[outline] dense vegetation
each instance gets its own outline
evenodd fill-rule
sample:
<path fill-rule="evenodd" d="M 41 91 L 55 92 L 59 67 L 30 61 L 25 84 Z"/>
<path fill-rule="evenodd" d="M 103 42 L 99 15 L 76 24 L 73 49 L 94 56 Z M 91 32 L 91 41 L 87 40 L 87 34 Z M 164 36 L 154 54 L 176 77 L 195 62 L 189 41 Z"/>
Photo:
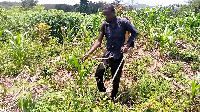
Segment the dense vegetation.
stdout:
<path fill-rule="evenodd" d="M 8 79 L 12 79 L 12 88 L 4 83 L 0 83 L 0 106 L 2 111 L 12 111 L 20 109 L 26 112 L 31 111 L 127 111 L 196 111 L 200 110 L 199 106 L 200 102 L 200 37 L 200 13 L 193 10 L 177 13 L 172 12 L 169 8 L 156 7 L 151 9 L 147 8 L 137 9 L 130 11 L 121 11 L 117 16 L 129 16 L 130 20 L 139 31 L 140 33 L 135 40 L 135 48 L 131 49 L 127 56 L 126 62 L 120 85 L 120 90 L 116 103 L 106 99 L 100 100 L 101 95 L 97 89 L 94 74 L 99 61 L 94 57 L 101 57 L 105 48 L 105 39 L 103 45 L 97 50 L 91 58 L 83 62 L 81 58 L 89 50 L 91 46 L 98 37 L 100 24 L 105 20 L 101 12 L 89 15 L 77 12 L 66 12 L 59 10 L 44 10 L 44 7 L 38 5 L 26 11 L 21 7 L 14 7 L 9 10 L 0 7 L 0 67 L 1 81 Z M 110 78 L 109 71 L 105 74 L 106 78 Z"/>
<path fill-rule="evenodd" d="M 103 2 L 95 2 L 84 0 L 82 1 L 84 2 L 80 2 L 80 4 L 71 5 L 65 4 L 40 4 L 45 7 L 45 10 L 55 9 L 59 10 L 63 10 L 65 12 L 78 12 L 90 14 L 96 14 L 99 9 L 100 11 L 102 7 L 103 7 L 105 3 Z M 23 2 L 5 2 L 7 1 L 0 2 L 0 6 L 4 7 L 2 8 L 10 9 L 15 6 L 15 7 L 18 6 L 22 6 L 25 10 L 29 10 L 27 9 L 31 8 L 36 5 L 38 1 L 36 0 L 20 0 Z"/>

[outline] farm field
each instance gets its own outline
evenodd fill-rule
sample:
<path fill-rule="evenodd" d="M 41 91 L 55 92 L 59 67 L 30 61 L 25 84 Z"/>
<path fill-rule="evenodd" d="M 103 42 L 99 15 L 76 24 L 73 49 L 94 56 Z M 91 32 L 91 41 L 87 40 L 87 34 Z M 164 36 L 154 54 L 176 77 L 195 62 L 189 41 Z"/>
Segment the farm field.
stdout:
<path fill-rule="evenodd" d="M 191 111 L 198 112 L 200 109 L 200 13 L 196 13 L 192 11 L 178 13 L 173 12 L 166 8 L 160 7 L 135 9 L 131 11 L 124 11 L 117 15 L 121 17 L 129 17 L 132 24 L 138 29 L 139 33 L 135 40 L 135 47 L 130 49 L 126 55 L 118 96 L 115 102 L 106 99 L 108 98 L 100 99 L 101 95 L 97 88 L 94 75 L 97 67 L 101 60 L 97 59 L 102 57 L 106 47 L 106 39 L 104 39 L 102 45 L 83 63 L 82 58 L 90 49 L 98 37 L 100 30 L 100 25 L 105 19 L 101 12 L 88 15 L 84 13 L 74 12 L 66 12 L 54 9 L 44 11 L 44 7 L 38 5 L 26 11 L 21 7 L 14 7 L 8 10 L 0 7 L 0 111 L 25 111 L 23 112 L 72 111 L 112 112 L 135 111 Z M 105 74 L 105 82 L 109 95 L 112 88 L 110 71 L 109 68 Z"/>

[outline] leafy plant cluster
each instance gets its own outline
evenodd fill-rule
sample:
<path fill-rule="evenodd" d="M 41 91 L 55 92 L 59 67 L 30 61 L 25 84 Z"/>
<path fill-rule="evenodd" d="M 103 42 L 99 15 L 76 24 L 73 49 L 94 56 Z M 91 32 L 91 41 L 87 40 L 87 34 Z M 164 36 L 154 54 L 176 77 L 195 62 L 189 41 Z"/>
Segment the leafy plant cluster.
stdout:
<path fill-rule="evenodd" d="M 200 22 L 200 18 L 199 20 L 200 15 L 199 13 L 191 12 L 185 12 L 185 14 L 182 14 L 181 17 L 177 16 L 171 16 L 169 10 L 158 6 L 159 7 L 150 8 L 152 9 L 148 8 L 139 9 L 127 12 L 123 12 L 125 13 L 124 15 L 132 18 L 131 22 L 137 27 L 141 35 L 148 38 L 149 43 L 148 45 L 151 50 L 153 46 L 157 46 L 161 50 L 161 54 L 163 54 L 168 51 L 173 51 L 173 48 L 178 48 L 178 46 L 176 46 L 176 41 L 180 39 L 187 43 L 194 45 L 194 44 L 199 46 L 200 45 L 199 36 L 200 36 L 198 32 L 199 32 L 200 28 L 199 29 Z M 198 47 L 194 47 L 194 51 L 198 51 Z"/>

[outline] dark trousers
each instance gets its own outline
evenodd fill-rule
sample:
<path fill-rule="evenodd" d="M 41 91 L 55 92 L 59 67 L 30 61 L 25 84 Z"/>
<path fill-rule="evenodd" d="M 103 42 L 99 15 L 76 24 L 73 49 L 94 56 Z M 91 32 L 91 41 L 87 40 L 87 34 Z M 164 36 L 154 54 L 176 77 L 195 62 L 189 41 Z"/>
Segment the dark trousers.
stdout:
<path fill-rule="evenodd" d="M 107 71 L 108 67 L 111 67 L 111 71 L 112 77 L 113 77 L 119 65 L 120 64 L 123 57 L 123 55 L 120 59 L 116 59 L 112 58 L 102 60 L 102 63 L 100 63 L 96 71 L 95 75 L 97 83 L 98 88 L 100 92 L 106 92 L 106 88 L 105 88 L 103 80 L 103 76 L 105 72 L 106 69 Z M 111 97 L 114 97 L 112 98 L 116 97 L 116 96 L 118 92 L 119 84 L 121 75 L 124 62 L 124 60 L 120 67 L 115 78 L 113 82 L 113 89 L 111 95 Z"/>

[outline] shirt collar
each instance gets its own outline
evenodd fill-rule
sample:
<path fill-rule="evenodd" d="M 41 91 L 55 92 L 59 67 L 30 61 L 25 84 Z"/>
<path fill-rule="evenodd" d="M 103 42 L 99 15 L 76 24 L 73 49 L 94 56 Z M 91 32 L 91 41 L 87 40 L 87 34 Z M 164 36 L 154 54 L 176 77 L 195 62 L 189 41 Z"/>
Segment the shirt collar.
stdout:
<path fill-rule="evenodd" d="M 120 18 L 116 16 L 114 20 L 115 24 L 114 28 L 115 27 L 118 25 L 118 24 L 120 20 Z M 110 24 L 112 23 L 108 22 L 106 23 Z"/>

